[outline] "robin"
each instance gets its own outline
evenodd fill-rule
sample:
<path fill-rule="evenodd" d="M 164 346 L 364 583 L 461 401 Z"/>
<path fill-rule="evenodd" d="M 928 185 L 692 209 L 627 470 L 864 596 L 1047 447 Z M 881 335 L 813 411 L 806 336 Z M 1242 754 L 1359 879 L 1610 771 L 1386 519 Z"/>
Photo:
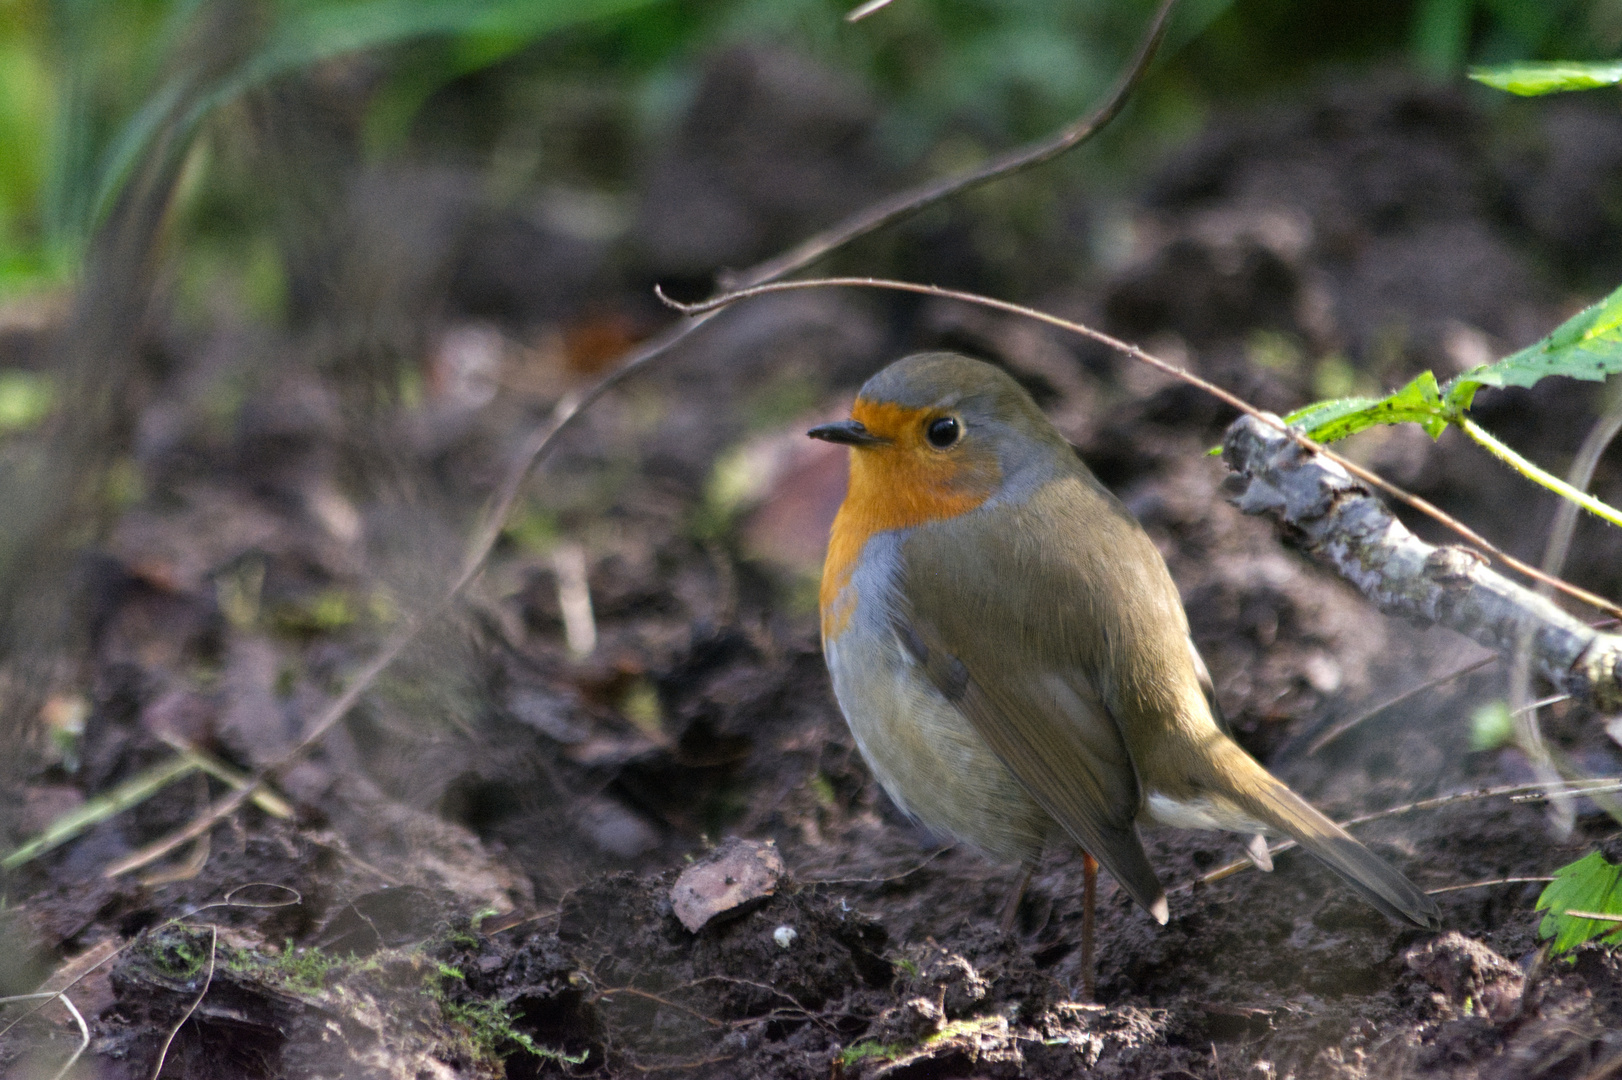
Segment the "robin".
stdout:
<path fill-rule="evenodd" d="M 870 770 L 899 807 L 927 825 L 1028 869 L 1060 830 L 1083 849 L 1089 898 L 1097 862 L 1160 924 L 1168 921 L 1168 901 L 1136 831 L 1139 822 L 1253 834 L 1247 850 L 1262 869 L 1271 869 L 1263 833 L 1288 834 L 1388 917 L 1434 930 L 1441 924 L 1437 904 L 1407 879 L 1266 771 L 1227 732 L 1169 571 L 1150 539 L 1128 510 L 1099 483 L 1031 398 L 1011 377 L 991 365 L 949 353 L 925 353 L 890 364 L 864 385 L 848 420 L 815 427 L 809 436 L 851 447 L 849 489 L 833 525 L 820 592 L 822 642 L 837 699 Z"/>

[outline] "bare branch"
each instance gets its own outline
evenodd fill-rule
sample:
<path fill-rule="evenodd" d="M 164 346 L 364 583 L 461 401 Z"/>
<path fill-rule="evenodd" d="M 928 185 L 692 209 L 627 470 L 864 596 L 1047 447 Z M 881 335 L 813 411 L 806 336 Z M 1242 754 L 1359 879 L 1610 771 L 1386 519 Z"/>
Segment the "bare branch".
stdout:
<path fill-rule="evenodd" d="M 1247 415 L 1229 427 L 1222 456 L 1234 474 L 1226 482 L 1230 500 L 1245 514 L 1273 514 L 1292 528 L 1292 542 L 1338 571 L 1385 613 L 1446 626 L 1505 656 L 1512 656 L 1522 633 L 1531 633 L 1533 668 L 1559 690 L 1608 712 L 1622 708 L 1622 635 L 1597 631 L 1538 594 L 1492 571 L 1482 556 L 1464 547 L 1436 547 L 1418 539 L 1370 492 L 1335 461 L 1307 452 L 1286 434 Z"/>
<path fill-rule="evenodd" d="M 726 293 L 698 303 L 682 304 L 655 289 L 662 301 L 679 311 L 703 317 L 738 301 L 762 294 L 812 288 L 843 287 L 879 288 L 956 300 L 1029 318 L 1095 340 L 1208 393 L 1304 450 L 1321 455 L 1357 478 L 1428 515 L 1476 546 L 1519 572 L 1611 614 L 1622 615 L 1622 608 L 1602 597 L 1555 578 L 1506 553 L 1432 503 L 1405 490 L 1332 451 L 1283 423 L 1276 415 L 1266 413 L 1228 391 L 1105 332 L 1033 308 L 972 293 L 917 283 L 873 278 L 843 277 L 770 283 Z"/>

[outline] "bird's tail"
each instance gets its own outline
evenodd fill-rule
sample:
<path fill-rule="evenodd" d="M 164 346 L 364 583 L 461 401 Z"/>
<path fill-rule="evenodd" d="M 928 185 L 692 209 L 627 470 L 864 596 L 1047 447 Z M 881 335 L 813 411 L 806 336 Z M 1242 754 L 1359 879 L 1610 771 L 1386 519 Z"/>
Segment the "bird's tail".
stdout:
<path fill-rule="evenodd" d="M 1441 917 L 1436 903 L 1401 873 L 1280 782 L 1234 744 L 1229 744 L 1233 753 L 1225 764 L 1242 779 L 1232 797 L 1255 819 L 1292 837 L 1299 845 L 1317 857 L 1387 917 L 1432 930 L 1440 929 Z"/>

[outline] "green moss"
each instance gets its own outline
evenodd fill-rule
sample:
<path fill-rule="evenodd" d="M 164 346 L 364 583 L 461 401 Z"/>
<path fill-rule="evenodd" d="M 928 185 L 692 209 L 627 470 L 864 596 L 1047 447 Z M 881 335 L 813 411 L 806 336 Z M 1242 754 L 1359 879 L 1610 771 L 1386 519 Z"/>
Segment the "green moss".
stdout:
<path fill-rule="evenodd" d="M 295 948 L 289 939 L 281 955 L 274 958 L 272 969 L 284 982 L 288 988 L 317 994 L 324 989 L 330 973 L 346 963 L 317 948 Z"/>
<path fill-rule="evenodd" d="M 808 782 L 810 788 L 820 805 L 831 808 L 837 805 L 837 796 L 834 786 L 827 776 L 820 772 L 814 773 Z"/>
<path fill-rule="evenodd" d="M 842 1066 L 847 1067 L 859 1061 L 874 1058 L 892 1059 L 912 1049 L 908 1044 L 885 1044 L 870 1039 L 861 1041 L 840 1051 L 838 1059 Z"/>
<path fill-rule="evenodd" d="M 465 983 L 465 976 L 457 967 L 438 961 L 435 973 L 428 978 L 428 993 L 439 1001 L 442 1016 L 447 1023 L 464 1030 L 474 1055 L 488 1059 L 501 1059 L 520 1049 L 535 1057 L 566 1064 L 580 1064 L 586 1061 L 590 1050 L 574 1055 L 540 1044 L 515 1026 L 522 1014 L 514 1014 L 509 1004 L 496 999 L 452 999 L 445 982 Z"/>
<path fill-rule="evenodd" d="M 194 930 L 176 925 L 168 925 L 150 934 L 140 949 L 141 956 L 155 970 L 166 978 L 179 981 L 188 981 L 204 969 L 210 957 L 210 936 L 207 932 Z"/>
<path fill-rule="evenodd" d="M 255 978 L 279 989 L 306 995 L 316 995 L 326 990 L 331 975 L 336 969 L 358 967 L 353 958 L 341 959 L 315 947 L 297 947 L 289 939 L 280 954 L 270 954 L 220 945 L 218 952 L 218 964 L 230 971 Z"/>
<path fill-rule="evenodd" d="M 359 615 L 356 604 L 348 593 L 339 588 L 327 588 L 304 600 L 277 605 L 270 613 L 270 623 L 273 630 L 283 636 L 299 638 L 312 637 L 345 629 L 358 621 Z"/>
<path fill-rule="evenodd" d="M 298 947 L 289 939 L 278 954 L 213 943 L 215 968 L 280 991 L 300 995 L 369 996 L 368 983 L 353 983 L 348 992 L 342 984 L 382 968 L 397 973 L 402 963 L 421 972 L 421 994 L 436 1005 L 448 1029 L 443 1036 L 473 1057 L 494 1062 L 520 1051 L 544 1060 L 575 1065 L 586 1062 L 590 1050 L 574 1054 L 540 1044 L 517 1026 L 521 1018 L 506 1001 L 473 997 L 463 968 L 453 962 L 460 954 L 443 949 L 449 944 L 464 950 L 477 947 L 477 940 L 466 925 L 409 949 L 383 949 L 364 959 L 337 956 L 318 947 Z M 212 937 L 208 931 L 175 924 L 151 933 L 140 947 L 143 960 L 166 979 L 189 982 L 197 977 L 209 964 Z M 475 923 L 496 913 L 492 910 L 477 913 Z M 397 976 L 385 976 L 392 983 Z"/>

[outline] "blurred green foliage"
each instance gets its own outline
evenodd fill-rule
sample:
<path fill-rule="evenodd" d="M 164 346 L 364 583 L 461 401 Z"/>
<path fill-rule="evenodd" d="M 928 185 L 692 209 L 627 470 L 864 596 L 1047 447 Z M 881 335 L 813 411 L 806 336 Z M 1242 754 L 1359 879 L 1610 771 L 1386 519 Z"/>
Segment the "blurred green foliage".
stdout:
<path fill-rule="evenodd" d="M 1422 0 L 1417 4 L 1412 23 L 1411 48 L 1417 65 L 1438 77 L 1454 77 L 1469 60 L 1491 63 L 1524 58 L 1551 58 L 1561 55 L 1588 57 L 1615 52 L 1622 35 L 1622 5 L 1609 0 L 1460 0 Z"/>
<path fill-rule="evenodd" d="M 1615 86 L 1622 82 L 1622 62 L 1616 61 L 1586 63 L 1566 61 L 1522 62 L 1470 69 L 1470 78 L 1486 85 L 1522 96 L 1538 96 L 1551 93 Z"/>
<path fill-rule="evenodd" d="M 199 0 L 4 0 L 0 29 L 0 235 L 0 294 L 49 282 L 70 273 L 86 242 L 140 161 L 151 154 L 190 154 L 196 132 L 217 110 L 257 88 L 347 54 L 398 47 L 423 38 L 450 38 L 457 46 L 438 76 L 443 80 L 490 63 L 560 28 L 647 5 L 655 0 L 269 0 L 236 3 Z M 388 108 L 402 108 L 400 92 L 378 94 L 386 128 Z"/>
<path fill-rule="evenodd" d="M 372 157 L 424 152 L 423 111 L 436 99 L 476 79 L 491 114 L 452 134 L 470 150 L 512 154 L 512 132 L 500 120 L 503 99 L 546 139 L 549 121 L 586 82 L 607 97 L 622 143 L 639 145 L 674 121 L 695 87 L 700 58 L 739 40 L 785 44 L 845 73 L 880 103 L 880 141 L 897 164 L 915 165 L 935 146 L 937 170 L 1048 130 L 1085 109 L 1113 80 L 1153 8 L 1149 0 L 900 0 L 858 25 L 844 23 L 847 0 L 0 0 L 0 298 L 70 280 L 92 231 L 145 154 L 191 154 L 185 196 L 206 205 L 216 173 L 207 138 L 223 107 L 280 79 L 306 77 L 328 65 L 360 66 L 366 83 L 363 146 Z M 1323 63 L 1402 57 L 1437 76 L 1455 76 L 1466 62 L 1611 55 L 1622 40 L 1622 0 L 1397 0 L 1326 8 L 1283 0 L 1183 0 L 1159 83 L 1145 94 L 1139 125 L 1187 128 L 1213 94 L 1274 86 L 1306 76 Z M 251 315 L 272 316 L 281 308 L 281 279 L 265 222 L 180 213 L 181 238 L 196 255 L 192 278 L 237 277 Z M 603 154 L 593 181 L 624 184 L 633 152 Z M 532 167 L 519 170 L 515 183 L 534 182 Z M 529 166 L 556 158 L 530 153 Z"/>

